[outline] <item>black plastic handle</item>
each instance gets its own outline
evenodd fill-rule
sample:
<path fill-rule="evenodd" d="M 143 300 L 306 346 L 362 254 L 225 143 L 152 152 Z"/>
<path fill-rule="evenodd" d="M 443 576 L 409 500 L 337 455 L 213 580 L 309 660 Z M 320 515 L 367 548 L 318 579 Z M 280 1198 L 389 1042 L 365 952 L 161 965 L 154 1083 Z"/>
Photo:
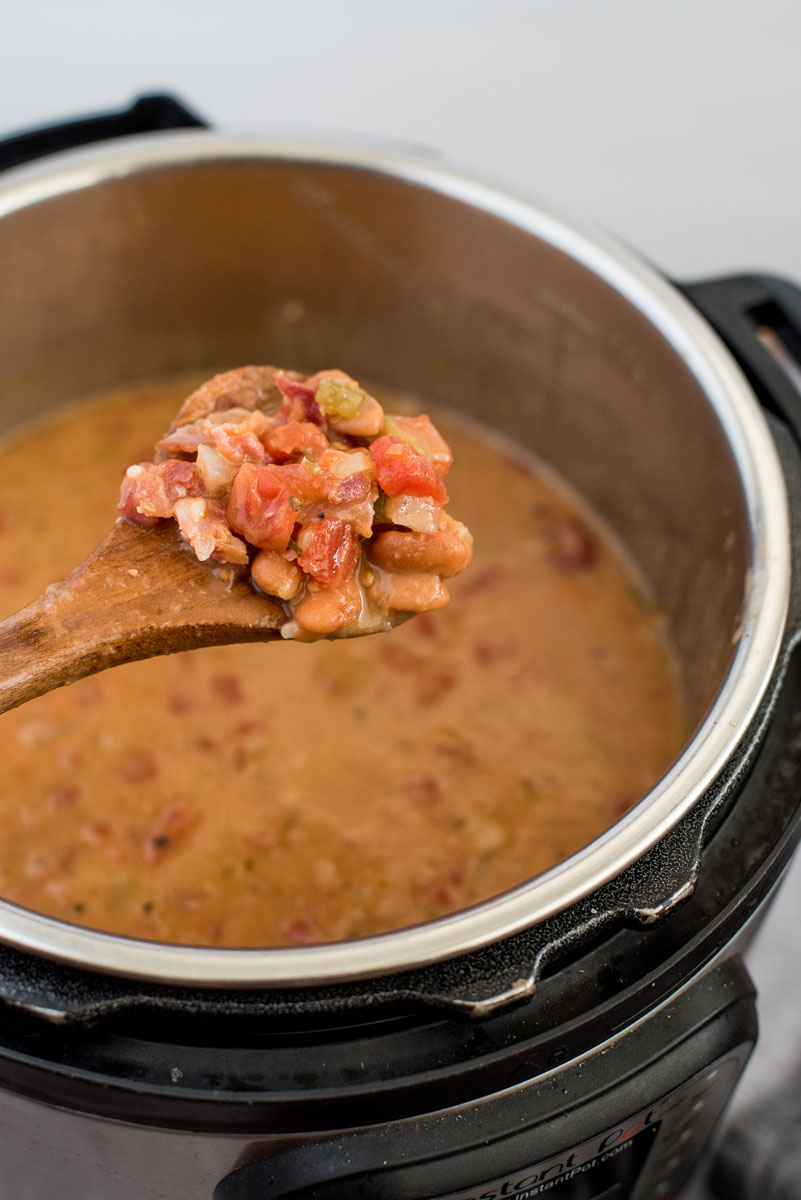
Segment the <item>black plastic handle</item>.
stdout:
<path fill-rule="evenodd" d="M 801 289 L 787 280 L 769 275 L 756 274 L 730 277 L 680 286 L 684 293 L 716 330 L 738 361 L 764 407 L 786 421 L 797 441 L 801 444 Z"/>
<path fill-rule="evenodd" d="M 208 128 L 207 123 L 180 101 L 166 93 L 141 96 L 123 111 L 89 116 L 18 134 L 0 142 L 0 170 L 20 165 L 55 152 L 71 149 L 108 139 L 143 133 L 184 128 Z"/>

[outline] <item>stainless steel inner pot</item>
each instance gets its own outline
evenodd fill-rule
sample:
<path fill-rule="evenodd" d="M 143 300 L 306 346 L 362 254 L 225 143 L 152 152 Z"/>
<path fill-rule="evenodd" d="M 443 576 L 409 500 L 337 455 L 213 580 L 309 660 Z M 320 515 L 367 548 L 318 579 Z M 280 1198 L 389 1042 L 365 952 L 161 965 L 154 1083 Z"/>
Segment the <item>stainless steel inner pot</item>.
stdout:
<path fill-rule="evenodd" d="M 709 788 L 751 724 L 777 662 L 789 595 L 789 523 L 783 475 L 762 413 L 740 372 L 711 330 L 668 283 L 620 247 L 533 204 L 433 165 L 385 153 L 185 131 L 135 138 L 53 158 L 7 174 L 0 186 L 0 421 L 6 429 L 96 388 L 179 370 L 268 362 L 301 367 L 338 363 L 356 375 L 413 390 L 472 415 L 535 450 L 587 496 L 636 556 L 668 610 L 684 673 L 691 737 L 684 753 L 647 797 L 600 839 L 553 870 L 489 902 L 429 924 L 351 943 L 273 950 L 238 950 L 167 946 L 95 933 L 0 902 L 0 940 L 75 964 L 129 976 L 210 986 L 266 987 L 360 978 L 443 959 L 507 936 L 568 906 L 614 876 L 656 843 Z"/>

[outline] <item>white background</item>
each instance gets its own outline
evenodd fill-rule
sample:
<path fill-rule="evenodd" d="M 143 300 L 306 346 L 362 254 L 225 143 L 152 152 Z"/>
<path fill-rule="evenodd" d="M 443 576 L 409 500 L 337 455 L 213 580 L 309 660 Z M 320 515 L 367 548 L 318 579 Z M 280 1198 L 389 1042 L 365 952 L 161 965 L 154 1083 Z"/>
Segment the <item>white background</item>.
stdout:
<path fill-rule="evenodd" d="M 433 148 L 450 160 L 603 224 L 670 271 L 683 276 L 755 266 L 801 276 L 799 144 L 801 7 L 795 0 L 401 0 L 383 0 L 143 0 L 122 6 L 105 0 L 5 0 L 0 27 L 0 133 L 75 112 L 121 106 L 142 90 L 172 88 L 218 126 L 387 139 Z"/>
<path fill-rule="evenodd" d="M 446 160 L 605 226 L 679 279 L 759 267 L 801 279 L 801 68 L 801 4 L 793 0 L 397 0 L 393 5 L 378 0 L 215 0 L 145 0 L 125 5 L 87 0 L 6 0 L 0 25 L 0 135 L 60 117 L 122 107 L 141 92 L 170 89 L 219 127 L 394 142 L 435 152 Z M 799 933 L 801 868 L 796 868 L 768 922 L 751 966 L 763 991 L 761 1010 L 765 1035 L 739 1100 L 742 1105 L 764 1090 L 801 1048 Z"/>

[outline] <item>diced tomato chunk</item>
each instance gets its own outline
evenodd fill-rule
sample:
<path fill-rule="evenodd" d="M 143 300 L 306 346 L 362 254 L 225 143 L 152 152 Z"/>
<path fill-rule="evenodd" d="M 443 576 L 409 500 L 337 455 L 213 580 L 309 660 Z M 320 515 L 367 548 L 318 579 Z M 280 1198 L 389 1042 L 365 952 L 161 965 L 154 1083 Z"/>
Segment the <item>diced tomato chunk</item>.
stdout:
<path fill-rule="evenodd" d="M 377 470 L 379 485 L 389 497 L 403 494 L 430 497 L 439 504 L 447 503 L 448 497 L 444 483 L 432 464 L 400 437 L 382 436 L 374 441 L 369 448 Z"/>
<path fill-rule="evenodd" d="M 298 564 L 319 583 L 324 586 L 344 582 L 352 576 L 360 557 L 360 543 L 348 524 L 335 518 L 326 517 L 319 521 L 315 520 L 305 527 L 297 539 L 303 551 Z"/>
<path fill-rule="evenodd" d="M 398 427 L 399 435 L 402 439 L 407 441 L 429 461 L 430 461 L 439 475 L 444 476 L 452 465 L 453 457 L 450 447 L 427 415 L 423 414 L 414 417 L 402 416 L 391 418 L 392 423 Z"/>
<path fill-rule="evenodd" d="M 284 463 L 300 455 L 312 456 L 327 449 L 329 445 L 328 439 L 318 426 L 308 421 L 291 421 L 287 423 L 271 428 L 263 436 L 263 443 L 268 452 L 277 463 Z"/>
<path fill-rule="evenodd" d="M 262 549 L 285 550 L 292 535 L 297 515 L 289 502 L 290 494 L 277 469 L 273 467 L 246 463 L 239 470 L 235 478 L 226 513 L 231 528 L 248 542 Z"/>
<path fill-rule="evenodd" d="M 280 467 L 280 478 L 289 491 L 290 495 L 303 505 L 324 505 L 327 501 L 329 489 L 332 483 L 330 475 L 309 460 L 305 459 L 300 462 L 290 462 Z"/>

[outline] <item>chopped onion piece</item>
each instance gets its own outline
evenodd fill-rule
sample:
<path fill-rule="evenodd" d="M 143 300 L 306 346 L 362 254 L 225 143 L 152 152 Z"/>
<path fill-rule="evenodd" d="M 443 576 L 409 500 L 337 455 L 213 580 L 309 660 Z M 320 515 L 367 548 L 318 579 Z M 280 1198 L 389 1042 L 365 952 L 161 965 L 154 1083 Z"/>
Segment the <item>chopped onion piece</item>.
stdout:
<path fill-rule="evenodd" d="M 428 533 L 438 531 L 441 508 L 428 498 L 404 495 L 387 498 L 384 510 L 386 518 L 389 522 L 418 532 Z"/>
<path fill-rule="evenodd" d="M 218 496 L 227 493 L 231 487 L 236 469 L 234 465 L 217 450 L 202 444 L 197 448 L 197 467 L 209 495 Z"/>

